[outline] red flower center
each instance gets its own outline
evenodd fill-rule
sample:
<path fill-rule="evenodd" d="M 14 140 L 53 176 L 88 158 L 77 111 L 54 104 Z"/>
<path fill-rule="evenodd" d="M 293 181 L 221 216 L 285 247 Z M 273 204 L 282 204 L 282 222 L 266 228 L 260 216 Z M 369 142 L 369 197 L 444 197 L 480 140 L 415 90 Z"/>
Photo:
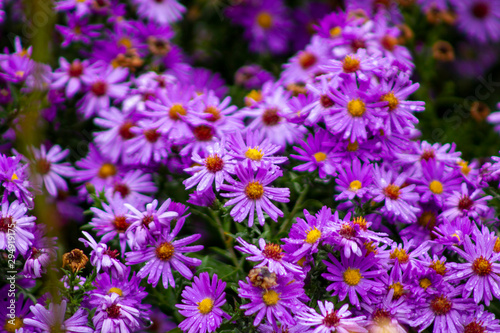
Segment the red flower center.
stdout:
<path fill-rule="evenodd" d="M 201 125 L 194 128 L 193 133 L 195 137 L 198 141 L 208 141 L 212 139 L 213 137 L 213 131 L 212 127 L 205 125 Z"/>
<path fill-rule="evenodd" d="M 83 73 L 83 65 L 78 61 L 74 61 L 70 66 L 68 72 L 69 76 L 72 77 L 80 77 Z"/>
<path fill-rule="evenodd" d="M 114 226 L 116 231 L 120 233 L 122 233 L 126 231 L 130 224 L 128 222 L 124 216 L 116 216 L 113 221 Z"/>
<path fill-rule="evenodd" d="M 262 252 L 265 257 L 270 259 L 277 260 L 279 260 L 278 261 L 282 259 L 284 255 L 283 251 L 280 245 L 276 244 L 268 243 L 270 244 L 266 244 L 264 251 Z"/>
<path fill-rule="evenodd" d="M 135 136 L 130 130 L 134 125 L 133 121 L 127 120 L 124 124 L 123 123 L 119 129 L 119 135 L 125 140 L 127 140 L 132 138 Z"/>
<path fill-rule="evenodd" d="M 325 95 L 321 95 L 320 99 L 320 103 L 324 108 L 328 108 L 334 106 L 335 103 L 334 102 L 329 96 Z"/>
<path fill-rule="evenodd" d="M 442 296 L 436 297 L 432 300 L 430 304 L 432 309 L 436 315 L 444 315 L 448 313 L 451 309 L 452 308 L 452 304 L 445 296 L 441 295 Z"/>
<path fill-rule="evenodd" d="M 113 250 L 107 249 L 104 253 L 104 254 L 109 256 L 110 258 L 115 259 L 119 256 L 119 254 L 118 250 Z"/>
<path fill-rule="evenodd" d="M 36 161 L 36 169 L 39 174 L 43 175 L 47 174 L 50 170 L 51 166 L 51 163 L 45 159 L 43 158 L 42 158 Z"/>
<path fill-rule="evenodd" d="M 115 319 L 119 317 L 120 315 L 120 306 L 114 304 L 107 308 L 106 312 L 108 313 L 108 317 L 111 318 Z"/>
<path fill-rule="evenodd" d="M 328 328 L 333 327 L 339 324 L 340 320 L 340 319 L 337 314 L 339 312 L 336 310 L 331 312 L 330 312 L 324 317 L 323 321 L 323 325 L 327 327 Z"/>
<path fill-rule="evenodd" d="M 129 187 L 125 184 L 119 183 L 114 186 L 114 193 L 118 192 L 119 194 L 120 192 L 121 197 L 124 198 L 131 192 Z"/>
<path fill-rule="evenodd" d="M 208 171 L 214 173 L 218 172 L 222 170 L 224 166 L 224 161 L 216 154 L 212 155 L 209 155 L 205 160 L 205 165 Z"/>
<path fill-rule="evenodd" d="M 486 328 L 483 326 L 483 322 L 479 322 L 473 321 L 465 326 L 464 329 L 464 333 L 484 333 L 486 332 Z"/>
<path fill-rule="evenodd" d="M 161 135 L 156 129 L 148 129 L 143 132 L 145 137 L 148 142 L 153 143 L 157 142 Z"/>
<path fill-rule="evenodd" d="M 399 198 L 400 192 L 400 187 L 394 184 L 389 184 L 384 190 L 384 192 L 385 196 L 393 200 L 397 200 Z"/>
<path fill-rule="evenodd" d="M 461 210 L 469 210 L 472 206 L 474 202 L 475 201 L 471 200 L 469 196 L 463 195 L 459 201 L 458 206 L 458 208 Z"/>
<path fill-rule="evenodd" d="M 480 276 L 486 276 L 490 274 L 492 270 L 492 265 L 490 261 L 486 259 L 482 256 L 476 258 L 473 263 L 472 266 L 472 271 L 473 269 L 474 273 Z"/>
<path fill-rule="evenodd" d="M 422 159 L 427 161 L 432 158 L 432 159 L 435 158 L 435 154 L 434 150 L 426 150 L 422 153 L 421 157 L 421 161 Z"/>
<path fill-rule="evenodd" d="M 471 11 L 474 17 L 478 18 L 479 19 L 483 19 L 487 16 L 488 16 L 490 12 L 490 8 L 488 3 L 484 2 L 477 2 L 471 7 Z"/>
<path fill-rule="evenodd" d="M 98 81 L 93 84 L 92 83 L 91 90 L 92 92 L 95 96 L 100 97 L 106 95 L 107 89 L 107 85 L 105 82 L 101 81 Z"/>
<path fill-rule="evenodd" d="M 275 108 L 270 108 L 265 110 L 262 116 L 262 120 L 265 125 L 270 126 L 274 126 L 278 124 L 281 118 L 278 114 L 278 110 Z"/>
<path fill-rule="evenodd" d="M 0 217 L 0 232 L 7 233 L 9 229 L 11 229 L 15 226 L 15 222 L 13 225 L 12 217 L 10 216 L 6 216 L 8 217 Z"/>
<path fill-rule="evenodd" d="M 316 56 L 313 53 L 306 51 L 302 52 L 301 52 L 298 58 L 298 61 L 301 67 L 306 70 L 307 69 L 314 65 L 317 61 L 317 60 Z"/>

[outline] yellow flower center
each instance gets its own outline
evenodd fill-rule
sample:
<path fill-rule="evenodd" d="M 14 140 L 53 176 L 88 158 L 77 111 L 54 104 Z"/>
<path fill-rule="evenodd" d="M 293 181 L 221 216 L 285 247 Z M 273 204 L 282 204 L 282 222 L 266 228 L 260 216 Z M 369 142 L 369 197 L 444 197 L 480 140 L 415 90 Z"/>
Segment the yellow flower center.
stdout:
<path fill-rule="evenodd" d="M 251 100 L 258 102 L 262 101 L 262 95 L 260 91 L 255 90 L 251 90 L 246 96 L 245 103 L 247 106 L 251 106 L 253 104 Z"/>
<path fill-rule="evenodd" d="M 198 305 L 198 309 L 201 314 L 206 314 L 212 311 L 214 303 L 213 303 L 212 299 L 208 298 L 204 298 L 201 302 L 197 302 Z"/>
<path fill-rule="evenodd" d="M 349 188 L 352 191 L 356 191 L 362 188 L 362 184 L 359 180 L 355 180 L 350 183 Z"/>
<path fill-rule="evenodd" d="M 10 319 L 7 320 L 4 326 L 4 328 L 7 332 L 11 332 L 13 333 L 18 329 L 22 328 L 24 325 L 23 321 L 21 318 L 17 317 L 13 318 L 14 322 L 12 325 L 12 320 Z"/>
<path fill-rule="evenodd" d="M 466 176 L 468 175 L 471 170 L 471 169 L 468 165 L 468 163 L 469 162 L 461 160 L 463 161 L 459 161 L 458 163 L 461 168 L 461 172 Z"/>
<path fill-rule="evenodd" d="M 432 283 L 430 280 L 431 279 L 426 278 L 421 278 L 419 282 L 419 286 L 424 289 L 426 289 L 433 284 Z"/>
<path fill-rule="evenodd" d="M 347 106 L 347 109 L 350 114 L 355 117 L 360 117 L 365 113 L 366 109 L 365 103 L 359 99 L 354 99 L 349 102 Z"/>
<path fill-rule="evenodd" d="M 260 199 L 263 196 L 264 192 L 264 187 L 257 181 L 253 181 L 248 183 L 248 184 L 245 188 L 245 193 L 248 198 L 254 200 Z"/>
<path fill-rule="evenodd" d="M 169 242 L 164 242 L 155 250 L 157 258 L 164 261 L 168 261 L 169 260 L 173 257 L 175 250 L 174 246 Z"/>
<path fill-rule="evenodd" d="M 118 41 L 118 45 L 120 46 L 124 46 L 128 49 L 132 47 L 132 42 L 129 38 L 125 37 L 123 37 Z"/>
<path fill-rule="evenodd" d="M 443 184 L 440 182 L 436 180 L 434 180 L 430 183 L 429 188 L 434 194 L 441 194 L 443 191 Z"/>
<path fill-rule="evenodd" d="M 260 27 L 264 29 L 268 29 L 272 27 L 273 21 L 271 14 L 265 11 L 263 11 L 258 14 L 256 19 L 257 23 Z"/>
<path fill-rule="evenodd" d="M 119 295 L 119 296 L 123 296 L 123 293 L 121 289 L 114 287 L 112 288 L 110 288 L 108 292 L 108 294 L 115 293 Z"/>
<path fill-rule="evenodd" d="M 17 71 L 15 74 L 16 76 L 20 78 L 24 76 L 25 72 L 23 71 Z"/>
<path fill-rule="evenodd" d="M 314 244 L 321 236 L 321 231 L 320 231 L 315 227 L 314 226 L 307 234 L 306 239 L 305 241 L 310 244 Z"/>
<path fill-rule="evenodd" d="M 331 37 L 334 38 L 338 36 L 342 33 L 342 29 L 341 28 L 337 26 L 338 27 L 331 28 L 329 31 Z"/>
<path fill-rule="evenodd" d="M 359 284 L 360 280 L 364 277 L 361 274 L 359 269 L 355 269 L 349 268 L 343 273 L 343 278 L 344 282 L 351 286 L 355 286 Z"/>
<path fill-rule="evenodd" d="M 495 242 L 493 250 L 495 253 L 499 253 L 500 251 L 500 238 L 497 237 Z"/>
<path fill-rule="evenodd" d="M 104 179 L 110 176 L 112 176 L 116 175 L 117 171 L 116 167 L 113 164 L 109 163 L 104 163 L 101 167 L 98 172 L 98 177 Z"/>
<path fill-rule="evenodd" d="M 384 190 L 384 192 L 385 196 L 393 200 L 397 200 L 399 198 L 400 192 L 400 187 L 394 184 L 389 184 Z"/>
<path fill-rule="evenodd" d="M 245 157 L 255 161 L 259 161 L 261 160 L 263 156 L 262 151 L 261 149 L 257 149 L 260 147 L 255 147 L 253 148 L 248 148 L 248 149 L 245 153 Z"/>
<path fill-rule="evenodd" d="M 386 94 L 381 97 L 381 101 L 385 101 L 389 102 L 388 107 L 389 107 L 389 111 L 393 111 L 397 108 L 399 104 L 399 100 L 396 97 L 393 92 L 391 92 Z"/>
<path fill-rule="evenodd" d="M 344 58 L 343 63 L 343 69 L 345 73 L 351 73 L 355 72 L 360 69 L 360 61 L 356 58 L 348 55 Z"/>
<path fill-rule="evenodd" d="M 16 173 L 13 173 L 11 179 L 12 180 L 18 180 L 19 179 Z"/>
<path fill-rule="evenodd" d="M 207 170 L 213 173 L 219 172 L 219 171 L 223 170 L 224 166 L 224 162 L 222 158 L 221 158 L 216 154 L 212 154 L 214 155 L 209 155 L 205 160 L 205 166 Z"/>
<path fill-rule="evenodd" d="M 407 254 L 405 249 L 401 249 L 397 248 L 390 253 L 390 259 L 398 259 L 399 263 L 402 264 L 403 264 L 409 261 L 409 255 Z"/>
<path fill-rule="evenodd" d="M 169 112 L 169 117 L 173 120 L 179 120 L 181 115 L 182 116 L 183 116 L 187 114 L 187 112 L 184 107 L 180 104 L 173 104 L 170 109 Z"/>
<path fill-rule="evenodd" d="M 362 216 L 361 216 L 353 219 L 353 224 L 357 225 L 359 226 L 361 230 L 366 231 L 367 229 L 368 228 L 366 219 Z"/>
<path fill-rule="evenodd" d="M 399 299 L 404 293 L 404 289 L 401 283 L 399 282 L 398 282 L 391 284 L 389 287 L 389 289 L 393 289 L 394 291 L 393 298 L 395 299 Z"/>
<path fill-rule="evenodd" d="M 325 153 L 321 152 L 318 152 L 313 155 L 315 159 L 317 162 L 321 162 L 325 160 L 326 160 L 327 156 Z"/>
<path fill-rule="evenodd" d="M 307 260 L 306 257 L 302 257 L 302 258 L 298 260 L 297 264 L 301 267 L 303 267 L 305 261 Z"/>
<path fill-rule="evenodd" d="M 276 305 L 280 299 L 279 295 L 276 291 L 272 290 L 268 290 L 264 292 L 262 296 L 264 303 L 269 306 Z"/>
<path fill-rule="evenodd" d="M 435 270 L 437 274 L 444 276 L 447 270 L 445 266 L 445 263 L 439 260 L 435 260 L 428 266 L 432 269 Z"/>
<path fill-rule="evenodd" d="M 481 256 L 477 258 L 473 261 L 472 267 L 472 271 L 473 269 L 474 273 L 480 276 L 485 276 L 490 274 L 492 270 L 492 266 L 491 262 L 482 256 Z"/>

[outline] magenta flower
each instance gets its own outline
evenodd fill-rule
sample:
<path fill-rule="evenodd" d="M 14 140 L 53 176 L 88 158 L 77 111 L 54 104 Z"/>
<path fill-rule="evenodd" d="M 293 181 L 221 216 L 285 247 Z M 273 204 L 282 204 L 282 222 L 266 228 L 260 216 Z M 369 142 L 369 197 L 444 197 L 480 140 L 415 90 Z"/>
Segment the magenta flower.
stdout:
<path fill-rule="evenodd" d="M 50 263 L 58 257 L 56 252 L 57 248 L 55 245 L 56 241 L 56 237 L 48 238 L 50 237 L 45 237 L 45 225 L 38 224 L 33 232 L 34 238 L 31 247 L 27 252 L 25 256 L 26 261 L 22 273 L 27 279 L 33 279 L 42 277 L 42 273 L 45 273 Z"/>
<path fill-rule="evenodd" d="M 231 193 L 222 193 L 221 196 L 232 198 L 224 204 L 227 206 L 235 205 L 229 214 L 238 222 L 241 222 L 248 217 L 248 224 L 251 228 L 254 222 L 254 215 L 256 210 L 259 223 L 263 227 L 265 220 L 263 210 L 270 216 L 272 220 L 277 221 L 278 216 L 283 217 L 283 212 L 271 203 L 270 199 L 280 202 L 289 202 L 290 190 L 287 188 L 275 188 L 268 185 L 282 175 L 282 171 L 276 167 L 268 164 L 264 167 L 259 167 L 255 174 L 249 162 L 236 165 L 235 172 L 239 180 L 238 182 L 231 178 L 228 180 L 232 185 L 223 184 L 220 188 L 225 191 L 229 191 Z"/>
<path fill-rule="evenodd" d="M 318 301 L 318 306 L 320 311 L 319 315 L 314 309 L 306 308 L 297 315 L 298 322 L 303 325 L 309 327 L 315 327 L 314 332 L 319 333 L 340 332 L 365 333 L 369 332 L 364 328 L 365 316 L 360 316 L 351 318 L 347 318 L 352 314 L 348 309 L 349 304 L 345 304 L 339 309 L 335 311 L 333 303 L 324 300 L 324 304 L 320 301 Z"/>
<path fill-rule="evenodd" d="M 189 279 L 193 278 L 193 272 L 188 268 L 201 265 L 201 260 L 185 256 L 183 253 L 201 251 L 204 247 L 203 245 L 187 246 L 189 244 L 199 239 L 202 235 L 196 234 L 177 240 L 173 240 L 177 235 L 184 224 L 184 219 L 178 220 L 174 229 L 169 233 L 161 233 L 158 239 L 154 240 L 146 247 L 142 249 L 125 253 L 128 266 L 146 262 L 145 266 L 140 269 L 137 277 L 144 278 L 149 275 L 147 282 L 155 287 L 162 276 L 162 282 L 165 289 L 169 288 L 169 284 L 175 288 L 175 281 L 172 272 L 172 268 L 178 271 L 184 278 Z"/>
<path fill-rule="evenodd" d="M 447 209 L 443 211 L 441 215 L 449 220 L 453 220 L 458 217 L 468 216 L 466 217 L 478 218 L 481 213 L 481 215 L 487 212 L 488 208 L 485 201 L 491 200 L 493 196 L 482 196 L 483 192 L 481 189 L 475 189 L 473 193 L 469 195 L 469 190 L 466 183 L 462 183 L 462 187 L 460 192 L 456 191 L 446 200 L 445 205 Z"/>
<path fill-rule="evenodd" d="M 469 0 L 465 1 L 453 0 L 452 2 L 455 7 L 458 17 L 457 23 L 459 29 L 466 33 L 471 40 L 476 40 L 481 43 L 494 42 L 500 40 L 500 1 L 496 0 Z"/>
<path fill-rule="evenodd" d="M 95 331 L 87 325 L 87 314 L 83 308 L 78 309 L 74 315 L 67 319 L 65 319 L 66 309 L 67 304 L 66 300 L 62 300 L 60 304 L 50 302 L 47 310 L 42 304 L 38 304 L 29 307 L 33 314 L 33 318 L 24 318 L 24 324 L 29 327 L 34 327 L 44 332 L 49 332 L 55 329 L 63 332 L 72 333 L 91 333 Z"/>
<path fill-rule="evenodd" d="M 58 11 L 68 11 L 75 10 L 76 15 L 78 16 L 82 16 L 90 13 L 90 9 L 92 4 L 92 0 L 58 0 L 55 6 L 55 10 Z"/>
<path fill-rule="evenodd" d="M 157 187 L 152 180 L 152 175 L 149 173 L 145 173 L 138 169 L 132 170 L 126 173 L 122 176 L 117 176 L 113 181 L 113 185 L 105 190 L 108 197 L 118 193 L 124 200 L 130 203 L 135 202 L 150 202 L 152 198 L 142 193 L 153 193 L 157 191 Z"/>
<path fill-rule="evenodd" d="M 75 59 L 71 64 L 63 57 L 59 58 L 59 63 L 60 67 L 52 74 L 52 79 L 53 81 L 51 85 L 52 89 L 60 89 L 65 88 L 65 93 L 68 98 L 72 98 L 76 93 L 81 91 L 83 83 L 82 76 L 87 75 L 94 70 L 94 66 L 89 64 L 89 60 L 82 61 Z"/>
<path fill-rule="evenodd" d="M 29 175 L 27 171 L 28 165 L 21 163 L 23 156 L 19 154 L 9 157 L 0 153 L 0 181 L 5 190 L 5 196 L 11 193 L 15 195 L 18 200 L 20 200 L 26 204 L 29 209 L 32 209 L 34 205 L 34 194 L 30 191 L 32 186 L 28 179 Z"/>
<path fill-rule="evenodd" d="M 97 243 L 89 233 L 82 231 L 84 235 L 88 240 L 81 238 L 78 240 L 84 243 L 86 247 L 90 246 L 92 248 L 90 260 L 91 264 L 96 268 L 98 274 L 102 268 L 104 272 L 108 272 L 112 274 L 117 277 L 123 277 L 126 270 L 126 266 L 119 260 L 119 254 L 117 250 L 111 250 L 106 243 Z"/>
<path fill-rule="evenodd" d="M 193 152 L 192 160 L 201 165 L 183 169 L 187 172 L 194 173 L 193 176 L 182 182 L 188 190 L 189 189 L 197 185 L 196 191 L 203 191 L 212 186 L 215 180 L 215 187 L 217 191 L 219 191 L 224 181 L 231 179 L 230 174 L 234 174 L 234 165 L 233 158 L 229 155 L 227 153 L 224 146 L 224 142 L 220 143 L 216 142 L 214 145 L 207 148 L 208 152 L 208 156 L 206 158 L 202 158 L 195 152 Z"/>
<path fill-rule="evenodd" d="M 236 250 L 252 255 L 246 259 L 252 261 L 260 261 L 260 263 L 255 266 L 257 268 L 267 266 L 270 272 L 280 275 L 287 275 L 287 273 L 295 273 L 299 274 L 302 273 L 302 269 L 298 266 L 290 261 L 290 256 L 283 252 L 282 247 L 278 244 L 267 243 L 263 238 L 259 238 L 259 243 L 260 249 L 254 245 L 246 242 L 240 236 L 236 240 L 243 246 L 235 246 Z"/>
<path fill-rule="evenodd" d="M 147 166 L 150 163 L 159 163 L 168 156 L 168 152 L 170 148 L 170 144 L 167 139 L 166 136 L 159 132 L 157 127 L 153 121 L 144 119 L 137 122 L 137 125 L 133 127 L 129 130 L 133 137 L 128 140 L 125 150 L 126 154 L 128 155 L 127 160 L 131 162 L 139 163 Z"/>
<path fill-rule="evenodd" d="M 120 296 L 116 293 L 113 292 L 108 295 L 94 294 L 94 296 L 100 298 L 100 301 L 92 318 L 93 323 L 97 331 L 104 333 L 122 332 L 127 333 L 135 332 L 141 328 L 141 324 L 139 321 L 141 319 L 141 313 L 134 302 L 127 300 L 122 300 Z"/>
<path fill-rule="evenodd" d="M 371 164 L 362 164 L 357 158 L 353 158 L 351 167 L 343 168 L 338 168 L 339 175 L 336 181 L 337 185 L 335 189 L 341 193 L 336 196 L 336 200 L 344 200 L 346 199 L 351 200 L 355 197 L 363 198 L 368 193 L 373 181 L 372 176 L 373 169 Z"/>
<path fill-rule="evenodd" d="M 186 10 L 186 8 L 176 0 L 132 0 L 137 6 L 137 14 L 141 17 L 147 18 L 149 20 L 158 23 L 162 25 L 167 25 L 181 19 L 183 14 Z"/>
<path fill-rule="evenodd" d="M 0 215 L 0 249 L 5 250 L 10 249 L 11 243 L 8 239 L 14 237 L 14 243 L 15 249 L 23 255 L 25 255 L 31 246 L 34 239 L 32 231 L 35 225 L 36 217 L 26 215 L 28 209 L 24 204 L 16 200 L 10 203 L 6 199 L 2 203 Z"/>
<path fill-rule="evenodd" d="M 208 272 L 202 272 L 199 278 L 195 276 L 192 286 L 186 286 L 182 293 L 182 304 L 176 304 L 176 307 L 180 309 L 179 313 L 188 318 L 179 324 L 179 328 L 186 332 L 191 333 L 200 332 L 198 333 L 215 332 L 222 322 L 223 318 L 230 319 L 230 316 L 219 308 L 226 303 L 224 290 L 227 284 L 219 279 L 215 273 L 211 281 Z"/>

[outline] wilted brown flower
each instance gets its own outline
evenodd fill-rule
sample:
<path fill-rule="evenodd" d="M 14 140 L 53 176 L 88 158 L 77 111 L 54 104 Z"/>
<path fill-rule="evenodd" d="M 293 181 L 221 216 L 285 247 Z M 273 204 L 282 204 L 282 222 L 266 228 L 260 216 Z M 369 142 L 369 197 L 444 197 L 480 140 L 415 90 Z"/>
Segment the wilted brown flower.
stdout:
<path fill-rule="evenodd" d="M 88 257 L 84 254 L 82 250 L 78 249 L 73 249 L 73 250 L 69 252 L 64 254 L 62 258 L 63 259 L 63 263 L 62 267 L 70 267 L 71 271 L 74 273 L 79 271 L 84 268 L 88 261 Z"/>
<path fill-rule="evenodd" d="M 477 122 L 481 122 L 485 120 L 490 113 L 491 111 L 487 104 L 484 103 L 484 102 L 476 101 L 472 103 L 470 111 L 472 116 Z"/>
<path fill-rule="evenodd" d="M 277 280 L 276 274 L 269 271 L 268 267 L 265 266 L 260 268 L 255 268 L 250 271 L 248 276 L 253 286 L 259 287 L 264 289 L 268 289 L 273 287 L 277 285 L 276 278 Z"/>
<path fill-rule="evenodd" d="M 450 62 L 454 60 L 455 59 L 455 55 L 454 50 L 452 46 L 449 42 L 440 40 L 442 41 L 438 41 L 433 45 L 432 49 L 433 53 L 433 57 L 437 60 L 443 62 Z"/>

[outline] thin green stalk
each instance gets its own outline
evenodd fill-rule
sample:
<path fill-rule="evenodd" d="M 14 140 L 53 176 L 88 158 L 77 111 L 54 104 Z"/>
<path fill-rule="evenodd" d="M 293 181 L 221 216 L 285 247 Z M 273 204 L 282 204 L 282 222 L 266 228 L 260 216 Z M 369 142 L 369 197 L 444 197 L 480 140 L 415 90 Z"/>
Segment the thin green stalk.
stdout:
<path fill-rule="evenodd" d="M 228 237 L 226 234 L 219 216 L 216 212 L 211 209 L 210 210 L 210 214 L 215 222 L 215 224 L 224 243 L 231 256 L 233 263 L 238 270 L 239 270 L 240 266 L 236 254 L 232 245 L 232 238 Z"/>

